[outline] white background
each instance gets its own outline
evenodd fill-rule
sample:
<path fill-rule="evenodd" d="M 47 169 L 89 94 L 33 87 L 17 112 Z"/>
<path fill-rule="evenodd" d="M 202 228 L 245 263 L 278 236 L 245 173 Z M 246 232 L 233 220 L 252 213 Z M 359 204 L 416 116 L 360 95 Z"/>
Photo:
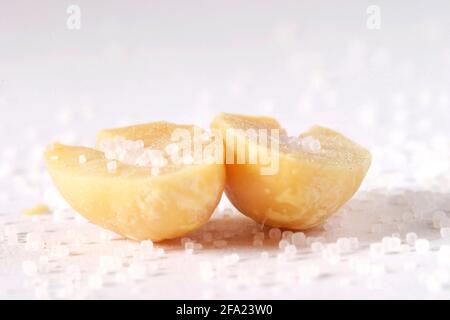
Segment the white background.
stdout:
<path fill-rule="evenodd" d="M 363 188 L 368 198 L 375 203 L 373 191 L 383 187 L 384 201 L 392 194 L 403 194 L 405 189 L 415 192 L 430 192 L 444 203 L 448 197 L 450 95 L 450 3 L 444 0 L 420 1 L 206 1 L 12 1 L 0 0 L 0 140 L 2 161 L 0 165 L 0 212 L 7 221 L 19 219 L 21 209 L 46 200 L 45 170 L 39 161 L 43 146 L 53 140 L 92 145 L 96 131 L 105 127 L 162 120 L 208 126 L 214 114 L 221 111 L 273 115 L 294 135 L 316 123 L 339 130 L 373 151 L 374 163 Z M 197 278 L 183 283 L 187 274 L 170 268 L 185 258 L 183 250 L 175 250 L 164 262 L 169 270 L 158 284 L 173 289 L 164 291 L 164 297 L 203 297 L 206 289 L 206 297 L 312 297 L 382 297 L 389 291 L 389 297 L 430 297 L 419 284 L 397 275 L 387 283 L 397 283 L 396 290 L 372 291 L 362 281 L 338 289 L 334 285 L 354 275 L 350 269 L 335 277 L 325 277 L 314 286 L 305 290 L 290 286 L 285 290 L 249 285 L 247 290 L 227 291 L 218 285 L 208 285 L 189 292 L 174 290 L 176 282 L 189 289 Z M 21 259 L 4 247 L 0 257 L 5 284 L 0 294 L 21 296 L 33 294 L 28 287 L 15 291 L 10 288 L 22 287 Z M 76 3 L 81 9 L 81 30 L 70 30 L 66 27 L 67 7 Z M 368 5 L 377 5 L 381 11 L 381 28 L 373 31 L 366 26 Z M 437 239 L 440 230 L 430 231 L 430 223 L 425 223 L 412 230 Z M 236 249 L 242 255 L 258 255 L 261 250 L 252 248 L 251 242 Z M 127 296 L 128 290 L 109 288 L 100 297 Z M 208 255 L 191 258 L 194 270 L 198 261 L 223 255 L 213 250 Z M 391 273 L 404 273 L 393 267 L 389 266 Z M 357 234 L 358 224 L 348 229 Z M 421 256 L 417 261 L 435 261 Z M 448 297 L 448 288 L 438 294 Z M 441 242 L 431 247 L 437 252 Z M 331 266 L 332 274 L 339 267 Z M 299 266 L 290 264 L 292 271 Z"/>

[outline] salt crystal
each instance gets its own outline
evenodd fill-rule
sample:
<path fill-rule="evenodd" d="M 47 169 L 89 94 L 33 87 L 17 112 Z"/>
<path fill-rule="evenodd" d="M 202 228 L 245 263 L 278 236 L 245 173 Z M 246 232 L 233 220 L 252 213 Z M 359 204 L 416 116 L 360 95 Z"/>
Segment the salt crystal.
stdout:
<path fill-rule="evenodd" d="M 301 139 L 301 145 L 304 151 L 305 150 L 306 152 L 315 153 L 319 153 L 321 150 L 321 146 L 320 141 L 316 139 L 311 136 L 304 137 L 306 138 Z"/>
<path fill-rule="evenodd" d="M 336 243 L 339 249 L 339 251 L 343 253 L 351 251 L 350 250 L 350 243 L 349 239 L 345 238 L 339 238 Z"/>
<path fill-rule="evenodd" d="M 406 253 L 410 251 L 410 246 L 407 244 L 402 244 L 401 246 L 400 244 L 399 252 L 404 253 Z"/>
<path fill-rule="evenodd" d="M 181 245 L 184 247 L 187 242 L 191 242 L 192 240 L 189 238 L 185 237 L 181 239 Z"/>
<path fill-rule="evenodd" d="M 371 267 L 369 261 L 365 259 L 351 259 L 350 262 L 351 268 L 358 274 L 362 275 L 366 275 L 370 273 Z"/>
<path fill-rule="evenodd" d="M 282 239 L 287 240 L 289 242 L 291 242 L 292 237 L 293 233 L 292 231 L 285 231 L 283 232 L 282 233 Z"/>
<path fill-rule="evenodd" d="M 359 242 L 358 238 L 354 237 L 350 237 L 352 238 L 349 238 L 350 248 L 350 250 L 357 250 L 359 247 Z"/>
<path fill-rule="evenodd" d="M 422 254 L 427 253 L 430 249 L 430 244 L 428 240 L 426 239 L 417 239 L 415 243 L 415 248 L 417 253 Z"/>
<path fill-rule="evenodd" d="M 406 234 L 406 241 L 409 245 L 414 246 L 416 241 L 418 237 L 416 233 L 412 232 Z"/>
<path fill-rule="evenodd" d="M 140 244 L 141 249 L 145 250 L 149 250 L 149 251 L 153 250 L 154 245 L 152 241 L 150 240 L 143 240 L 145 241 L 141 241 Z"/>
<path fill-rule="evenodd" d="M 210 139 L 210 134 L 207 132 L 205 132 L 201 134 L 200 138 L 202 142 L 208 142 L 211 138 Z"/>
<path fill-rule="evenodd" d="M 400 238 L 392 237 L 391 237 L 388 243 L 388 252 L 400 252 L 401 242 Z"/>
<path fill-rule="evenodd" d="M 281 234 L 282 234 L 280 229 L 276 228 L 271 228 L 269 231 L 269 238 L 273 240 L 279 240 L 281 238 Z"/>
<path fill-rule="evenodd" d="M 79 158 L 79 164 L 82 165 L 86 163 L 87 161 L 87 159 L 85 155 L 80 155 Z"/>
<path fill-rule="evenodd" d="M 194 243 L 192 242 L 186 242 L 184 248 L 185 246 L 185 252 L 188 254 L 193 254 L 194 250 Z"/>
<path fill-rule="evenodd" d="M 292 244 L 293 244 L 298 247 L 303 246 L 305 245 L 306 237 L 304 233 L 302 232 L 294 232 L 296 233 L 292 234 L 291 240 Z"/>
<path fill-rule="evenodd" d="M 297 251 L 297 250 L 296 246 L 292 245 L 287 245 L 284 249 L 285 253 L 289 256 L 293 256 Z"/>
<path fill-rule="evenodd" d="M 385 237 L 383 237 L 381 243 L 382 243 L 384 252 L 389 252 L 389 246 L 391 241 L 391 237 L 387 236 Z"/>
<path fill-rule="evenodd" d="M 281 250 L 285 250 L 285 249 L 289 244 L 289 242 L 288 241 L 283 239 L 284 240 L 279 241 L 279 244 L 278 245 Z"/>
<path fill-rule="evenodd" d="M 100 256 L 99 261 L 99 272 L 102 273 L 106 273 L 113 272 L 117 271 L 122 267 L 123 263 L 121 258 L 116 256 Z"/>
<path fill-rule="evenodd" d="M 262 253 L 261 251 L 261 257 L 262 259 L 266 259 L 269 258 L 269 253 L 267 251 L 263 251 Z"/>

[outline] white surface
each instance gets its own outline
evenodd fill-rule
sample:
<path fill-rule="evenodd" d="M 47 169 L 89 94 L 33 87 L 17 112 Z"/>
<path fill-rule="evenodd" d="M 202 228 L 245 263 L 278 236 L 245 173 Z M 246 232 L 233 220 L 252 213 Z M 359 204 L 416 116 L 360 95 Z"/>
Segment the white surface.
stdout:
<path fill-rule="evenodd" d="M 0 1 L 0 207 L 2 226 L 16 225 L 22 241 L 28 231 L 39 232 L 50 247 L 60 241 L 69 248 L 70 256 L 51 260 L 48 268 L 29 278 L 22 271 L 22 260 L 38 260 L 48 250 L 28 251 L 22 242 L 14 246 L 0 241 L 0 298 L 138 297 L 146 298 L 449 298 L 448 261 L 438 257 L 440 248 L 449 244 L 431 224 L 431 215 L 438 209 L 450 212 L 449 68 L 450 64 L 448 1 L 428 1 L 426 11 L 420 1 L 378 1 L 382 14 L 381 30 L 366 29 L 367 3 L 348 1 L 344 4 L 324 2 L 311 3 L 294 1 L 241 3 L 232 1 L 187 3 L 181 2 L 110 1 L 106 2 L 78 1 L 82 14 L 82 29 L 70 32 L 66 27 L 66 6 L 58 1 Z M 70 219 L 74 213 L 59 211 L 36 220 L 21 216 L 21 210 L 43 201 L 55 209 L 64 206 L 57 202 L 40 159 L 44 145 L 53 140 L 79 144 L 93 145 L 95 131 L 105 127 L 164 119 L 207 126 L 213 115 L 220 111 L 274 114 L 293 135 L 316 123 L 336 128 L 372 150 L 374 157 L 373 165 L 361 190 L 327 227 L 308 232 L 307 236 L 324 236 L 329 244 L 343 236 L 357 236 L 361 245 L 357 251 L 340 255 L 338 260 L 311 252 L 309 247 L 301 246 L 293 258 L 279 260 L 277 243 L 265 240 L 264 247 L 253 247 L 253 222 L 236 214 L 229 223 L 218 215 L 196 236 L 222 228 L 234 232 L 226 248 L 218 249 L 202 241 L 204 248 L 194 255 L 186 255 L 178 240 L 157 246 L 166 250 L 163 257 L 149 256 L 142 261 L 133 244 L 123 241 L 102 241 L 97 227 Z M 144 280 L 128 280 L 122 285 L 113 274 L 101 277 L 105 285 L 94 291 L 87 283 L 95 284 L 100 255 L 111 255 L 124 246 L 121 272 L 128 272 L 130 261 L 143 263 L 148 273 Z M 418 255 L 411 246 L 408 252 L 371 257 L 368 246 L 398 232 L 403 242 L 408 231 L 431 240 L 431 252 Z M 68 285 L 68 266 L 79 266 L 81 278 Z M 241 259 L 235 264 L 224 268 L 223 258 L 236 252 Z M 299 268 L 320 270 L 311 280 L 299 275 Z M 87 235 L 87 239 L 76 245 L 67 230 Z M 204 275 L 200 272 L 204 261 L 211 262 L 213 273 Z M 260 259 L 261 251 L 269 251 L 269 259 Z"/>

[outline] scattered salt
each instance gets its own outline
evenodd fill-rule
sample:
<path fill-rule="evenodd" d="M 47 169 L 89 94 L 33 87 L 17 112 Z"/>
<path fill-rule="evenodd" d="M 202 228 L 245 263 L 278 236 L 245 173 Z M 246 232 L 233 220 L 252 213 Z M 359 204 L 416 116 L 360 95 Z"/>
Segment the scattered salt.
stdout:
<path fill-rule="evenodd" d="M 291 242 L 293 233 L 292 231 L 283 231 L 282 234 L 282 239 L 287 240 L 289 242 Z"/>
<path fill-rule="evenodd" d="M 281 238 L 281 234 L 282 234 L 281 230 L 277 228 L 271 228 L 269 231 L 269 238 L 272 240 L 279 240 Z"/>
<path fill-rule="evenodd" d="M 294 232 L 296 233 L 292 234 L 291 240 L 292 244 L 293 244 L 298 247 L 303 246 L 304 246 L 306 241 L 306 237 L 304 233 L 302 232 Z"/>
<path fill-rule="evenodd" d="M 416 241 L 418 237 L 416 233 L 412 232 L 406 234 L 406 241 L 409 245 L 414 246 Z"/>
<path fill-rule="evenodd" d="M 430 244 L 428 240 L 426 239 L 417 239 L 415 243 L 415 248 L 417 253 L 422 254 L 427 253 L 430 249 Z"/>
<path fill-rule="evenodd" d="M 194 252 L 194 243 L 192 242 L 187 242 L 187 244 L 186 242 L 184 246 L 185 248 L 185 252 L 188 254 L 193 254 Z"/>
<path fill-rule="evenodd" d="M 289 241 L 285 240 L 284 238 L 283 240 L 279 241 L 278 245 L 281 250 L 285 250 L 286 247 L 289 246 Z"/>

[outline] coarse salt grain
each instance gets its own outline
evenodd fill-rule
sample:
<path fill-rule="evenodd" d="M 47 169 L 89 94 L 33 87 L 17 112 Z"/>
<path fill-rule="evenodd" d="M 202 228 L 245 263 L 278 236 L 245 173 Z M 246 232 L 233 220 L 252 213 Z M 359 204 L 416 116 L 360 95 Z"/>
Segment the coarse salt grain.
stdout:
<path fill-rule="evenodd" d="M 294 232 L 296 233 L 292 234 L 291 240 L 292 244 L 293 244 L 299 247 L 304 245 L 306 241 L 306 237 L 304 233 L 302 232 Z"/>
<path fill-rule="evenodd" d="M 281 250 L 285 250 L 285 248 L 289 245 L 289 241 L 288 241 L 284 239 L 278 242 L 280 243 L 278 245 Z"/>
<path fill-rule="evenodd" d="M 440 230 L 440 234 L 443 239 L 449 239 L 450 237 L 450 228 L 446 227 L 448 228 L 441 228 Z"/>
<path fill-rule="evenodd" d="M 412 232 L 410 232 L 406 234 L 406 241 L 409 245 L 414 246 L 416 241 L 418 237 L 416 233 Z"/>
<path fill-rule="evenodd" d="M 272 240 L 279 240 L 281 237 L 282 233 L 280 229 L 276 228 L 271 228 L 269 231 L 269 238 Z"/>
<path fill-rule="evenodd" d="M 82 165 L 86 163 L 87 161 L 87 159 L 85 155 L 80 155 L 79 158 L 79 164 Z"/>

